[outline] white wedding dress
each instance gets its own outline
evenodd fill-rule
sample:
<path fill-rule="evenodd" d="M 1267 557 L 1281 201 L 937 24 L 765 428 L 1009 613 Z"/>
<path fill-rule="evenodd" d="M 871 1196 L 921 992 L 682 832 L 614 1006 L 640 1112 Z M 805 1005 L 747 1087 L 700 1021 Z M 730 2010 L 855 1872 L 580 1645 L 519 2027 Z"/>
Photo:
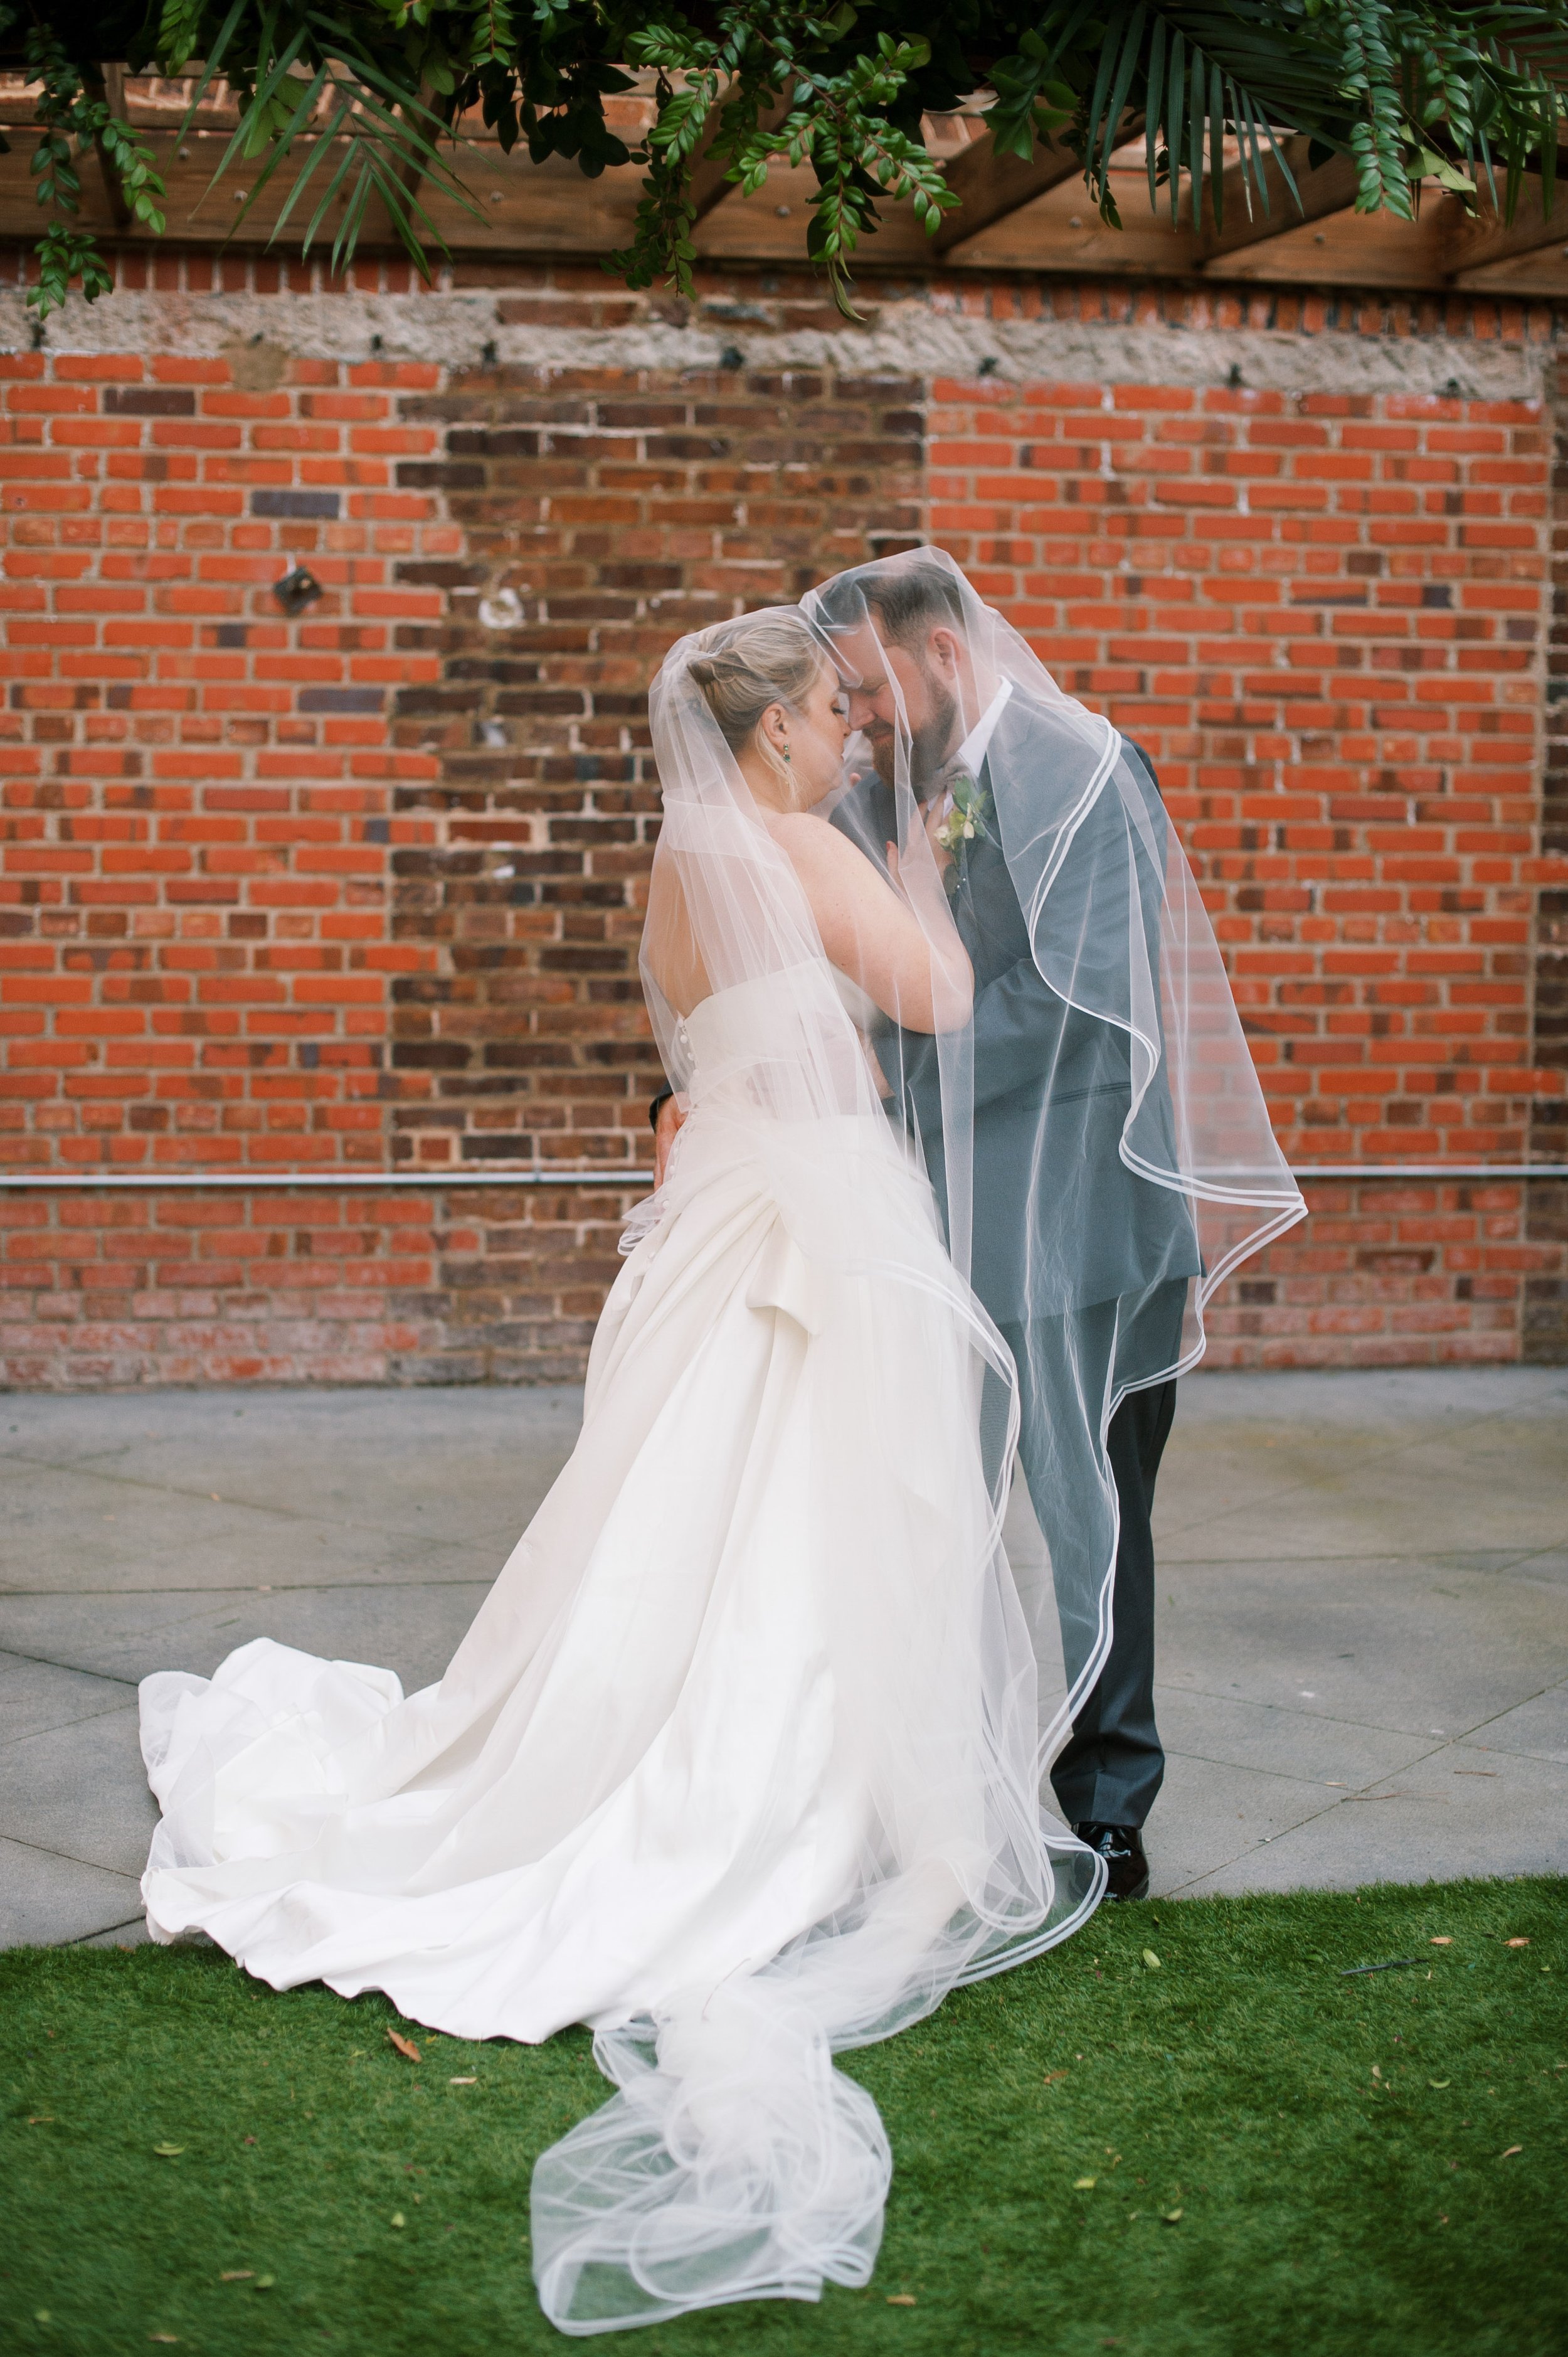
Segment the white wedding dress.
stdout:
<path fill-rule="evenodd" d="M 599 2331 L 740 2297 L 818 2297 L 823 2280 L 864 2283 L 875 2260 L 890 2161 L 875 2107 L 832 2066 L 831 2052 L 902 2027 L 958 1983 L 1040 1951 L 1079 1923 L 1098 1898 L 1104 1869 L 1039 1814 L 1033 1656 L 1001 1550 L 977 1438 L 976 1311 L 945 1256 L 928 1188 L 875 1113 L 797 1125 L 776 1118 L 754 1082 L 817 982 L 799 973 L 741 984 L 705 1000 L 684 1026 L 693 1105 L 669 1178 L 610 1295 L 592 1351 L 581 1439 L 437 1686 L 404 1698 L 392 1674 L 258 1640 L 229 1656 L 210 1681 L 167 1672 L 141 1686 L 144 1753 L 162 1813 L 143 1887 L 150 1929 L 163 1942 L 205 1933 L 271 1986 L 383 1990 L 406 2017 L 456 2036 L 537 2041 L 584 2022 L 620 2093 L 540 2159 L 533 2184 L 533 2261 L 544 2309 L 566 2331 Z"/>

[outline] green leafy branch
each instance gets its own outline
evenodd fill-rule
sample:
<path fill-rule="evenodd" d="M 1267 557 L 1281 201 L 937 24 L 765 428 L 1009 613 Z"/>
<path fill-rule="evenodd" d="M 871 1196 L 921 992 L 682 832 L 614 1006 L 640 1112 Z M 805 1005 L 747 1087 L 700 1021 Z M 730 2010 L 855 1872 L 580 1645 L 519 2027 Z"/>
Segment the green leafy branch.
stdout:
<path fill-rule="evenodd" d="M 155 234 L 162 234 L 166 221 L 158 201 L 166 193 L 152 151 L 107 103 L 100 80 L 95 92 L 49 27 L 34 25 L 25 48 L 28 76 L 42 86 L 37 114 L 40 135 L 31 160 L 37 202 L 60 215 L 80 212 L 81 183 L 76 159 L 84 147 L 95 147 L 113 175 L 129 215 Z M 112 280 L 90 232 L 67 228 L 59 219 L 48 223 L 39 245 L 39 278 L 26 298 L 41 318 L 61 305 L 75 282 L 90 303 L 111 289 Z"/>
<path fill-rule="evenodd" d="M 891 117 L 901 91 L 931 60 L 929 41 L 877 32 L 873 46 L 834 74 L 812 63 L 812 48 L 842 41 L 856 19 L 847 4 L 829 21 L 807 15 L 785 30 L 775 13 L 767 26 L 742 9 L 726 12 L 717 38 L 703 36 L 684 24 L 655 26 L 630 36 L 630 55 L 658 71 L 658 117 L 647 141 L 650 164 L 631 247 L 607 263 L 638 287 L 663 275 L 679 293 L 693 293 L 694 207 L 691 193 L 691 167 L 702 152 L 746 196 L 761 190 L 775 156 L 812 168 L 819 183 L 808 234 L 808 254 L 824 272 L 841 310 L 852 317 L 846 264 L 858 242 L 878 227 L 877 199 L 908 199 L 929 234 L 957 201 L 936 159 Z M 725 89 L 731 91 L 710 138 L 709 124 Z"/>
<path fill-rule="evenodd" d="M 890 202 L 907 202 L 929 231 L 957 200 L 920 125 L 984 90 L 993 152 L 1027 158 L 1044 138 L 1073 156 L 1104 219 L 1115 224 L 1112 159 L 1141 135 L 1152 204 L 1166 199 L 1171 220 L 1222 223 L 1228 178 L 1252 212 L 1300 198 L 1280 143 L 1305 133 L 1314 165 L 1337 154 L 1353 163 L 1358 207 L 1409 218 L 1429 185 L 1513 215 L 1533 174 L 1550 212 L 1568 89 L 1568 0 L 0 0 L 0 51 L 38 87 L 36 187 L 48 214 L 33 306 L 46 316 L 76 283 L 90 298 L 107 289 L 109 270 L 81 221 L 81 154 L 93 146 L 132 222 L 156 234 L 166 224 L 154 149 L 109 102 L 109 66 L 196 79 L 198 105 L 221 76 L 240 108 L 215 178 L 245 167 L 243 221 L 285 167 L 293 175 L 272 235 L 328 244 L 334 270 L 347 264 L 377 217 L 423 271 L 442 243 L 421 191 L 433 188 L 479 217 L 450 145 L 474 109 L 505 151 L 573 161 L 588 178 L 637 161 L 645 174 L 631 243 L 611 264 L 635 287 L 663 279 L 690 295 L 695 260 L 693 174 L 719 171 L 746 196 L 759 192 L 777 156 L 815 175 L 807 250 L 846 311 L 852 263 Z M 653 77 L 653 122 L 633 145 L 607 121 L 607 102 L 632 91 L 635 70 Z"/>

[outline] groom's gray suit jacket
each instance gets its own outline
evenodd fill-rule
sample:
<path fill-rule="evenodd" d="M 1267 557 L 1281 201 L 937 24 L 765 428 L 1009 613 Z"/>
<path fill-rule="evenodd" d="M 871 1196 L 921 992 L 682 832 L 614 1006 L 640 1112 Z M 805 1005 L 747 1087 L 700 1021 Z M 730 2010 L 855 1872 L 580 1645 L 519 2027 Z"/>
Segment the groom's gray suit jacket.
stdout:
<path fill-rule="evenodd" d="M 1186 1198 L 1130 1171 L 1118 1152 L 1133 1094 L 1127 1035 L 1117 1027 L 1067 1005 L 1039 974 L 1016 890 L 999 845 L 993 839 L 969 845 L 952 905 L 975 974 L 972 1285 L 999 1325 L 1052 1317 L 1197 1274 L 1201 1262 Z M 1122 826 L 1116 796 L 1106 792 L 1090 813 L 1047 903 L 1047 922 L 1072 941 L 1085 919 L 1089 878 L 1094 878 L 1093 924 L 1126 931 L 1125 888 L 1118 909 L 1105 880 L 1124 872 L 1124 852 L 1097 864 L 1089 829 Z M 939 1060 L 935 1039 L 891 1027 L 876 1046 L 896 1096 L 918 1132 L 938 1198 L 946 1204 Z M 850 791 L 832 820 L 881 866 L 896 832 L 893 791 L 875 776 Z M 1034 722 L 1019 698 L 1001 713 L 978 780 L 989 792 L 992 753 L 1013 778 L 1027 774 Z M 1170 1105 L 1162 1065 L 1141 1118 L 1156 1120 L 1174 1154 Z M 1143 910 L 1157 953 L 1157 906 Z"/>

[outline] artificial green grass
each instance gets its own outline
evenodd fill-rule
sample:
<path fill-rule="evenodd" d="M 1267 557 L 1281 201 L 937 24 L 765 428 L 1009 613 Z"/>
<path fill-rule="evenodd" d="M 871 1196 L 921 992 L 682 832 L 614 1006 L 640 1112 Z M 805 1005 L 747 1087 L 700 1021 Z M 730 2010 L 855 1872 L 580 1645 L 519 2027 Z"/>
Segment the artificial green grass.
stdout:
<path fill-rule="evenodd" d="M 1140 2356 L 1558 2357 L 1568 2345 L 1568 1878 L 1108 1907 L 1078 1939 L 1026 1969 L 959 1995 L 905 2037 L 845 2060 L 880 2104 L 897 2161 L 882 2258 L 867 2291 L 828 2291 L 821 2306 L 759 2302 L 643 2330 L 631 2344 L 650 2357 L 725 2352 L 966 2357 L 1009 2352 Z M 14 1950 L 0 1956 L 5 2096 L 0 2140 L 0 2347 L 96 2357 L 166 2344 L 230 2357 L 330 2350 L 364 2357 L 491 2357 L 564 2346 L 538 2314 L 529 2272 L 526 2200 L 534 2155 L 606 2094 L 581 2032 L 538 2050 L 436 2038 L 401 2020 L 379 1996 L 346 2003 L 317 1987 L 276 1996 L 209 1951 Z M 1413 1966 L 1347 1977 L 1341 1968 L 1398 1958 Z M 389 2026 L 418 2042 L 417 2064 L 392 2048 Z"/>

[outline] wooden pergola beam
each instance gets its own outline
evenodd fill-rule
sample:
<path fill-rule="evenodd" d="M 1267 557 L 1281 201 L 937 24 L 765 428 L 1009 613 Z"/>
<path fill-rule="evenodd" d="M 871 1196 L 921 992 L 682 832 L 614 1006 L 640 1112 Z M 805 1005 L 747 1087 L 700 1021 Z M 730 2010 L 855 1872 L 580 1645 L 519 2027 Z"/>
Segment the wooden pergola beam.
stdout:
<path fill-rule="evenodd" d="M 1238 162 L 1228 168 L 1223 177 L 1223 228 L 1210 227 L 1203 235 L 1199 265 L 1205 269 L 1245 250 L 1253 249 L 1283 233 L 1350 209 L 1357 194 L 1356 170 L 1351 159 L 1336 156 L 1314 170 L 1308 161 L 1312 140 L 1304 135 L 1284 140 L 1281 149 L 1290 178 L 1272 150 L 1263 163 L 1266 205 L 1251 174 Z"/>
<path fill-rule="evenodd" d="M 1300 195 L 1300 209 L 1277 163 L 1265 165 L 1270 208 L 1247 210 L 1235 166 L 1228 176 L 1223 230 L 1170 227 L 1164 206 L 1150 213 L 1138 157 L 1123 153 L 1112 172 L 1124 228 L 1109 230 L 1079 186 L 1079 160 L 1062 146 L 1041 145 L 1030 160 L 997 156 L 984 135 L 949 156 L 945 170 L 962 204 L 929 241 L 906 204 L 883 207 L 883 229 L 856 257 L 856 272 L 1002 270 L 1282 284 L 1470 291 L 1568 301 L 1568 184 L 1544 218 L 1538 178 L 1526 183 L 1514 221 L 1505 225 L 1492 208 L 1468 216 L 1460 199 L 1429 188 L 1414 221 L 1354 214 L 1351 167 L 1337 157 L 1314 172 L 1306 167 L 1305 138 L 1283 148 Z M 431 179 L 419 191 L 453 253 L 467 258 L 601 256 L 630 242 L 641 171 L 631 166 L 588 181 L 560 156 L 537 167 L 481 136 L 457 162 L 480 208 L 477 220 Z M 242 220 L 241 199 L 254 176 L 241 167 L 209 190 L 210 173 L 229 143 L 226 126 L 205 120 L 180 137 L 173 109 L 147 108 L 144 132 L 166 182 L 169 239 L 181 243 L 261 245 L 274 230 L 295 174 L 282 170 Z M 810 167 L 776 164 L 763 189 L 744 198 L 712 155 L 698 159 L 699 252 L 710 262 L 804 264 L 807 225 L 817 184 Z M 0 158 L 0 236 L 29 244 L 38 232 L 25 95 L 17 92 L 10 154 Z M 130 215 L 115 175 L 107 169 L 82 174 L 81 224 L 119 246 L 146 248 L 156 243 Z M 377 202 L 363 225 L 366 252 L 393 247 L 392 226 Z M 314 194 L 291 217 L 289 234 L 315 210 Z M 336 204 L 321 232 L 326 252 L 342 209 Z"/>
<path fill-rule="evenodd" d="M 1542 205 L 1542 185 L 1538 176 L 1528 176 L 1523 182 L 1511 222 L 1506 221 L 1485 196 L 1478 212 L 1457 226 L 1449 244 L 1449 265 L 1455 285 L 1462 288 L 1471 283 L 1472 274 L 1568 243 L 1568 186 L 1560 186 L 1549 214 Z"/>
<path fill-rule="evenodd" d="M 1028 161 L 1013 155 L 996 155 L 989 134 L 953 157 L 946 167 L 947 184 L 961 199 L 958 209 L 947 214 L 929 243 L 933 255 L 940 255 L 1082 172 L 1081 160 L 1069 149 L 1040 139 Z"/>

